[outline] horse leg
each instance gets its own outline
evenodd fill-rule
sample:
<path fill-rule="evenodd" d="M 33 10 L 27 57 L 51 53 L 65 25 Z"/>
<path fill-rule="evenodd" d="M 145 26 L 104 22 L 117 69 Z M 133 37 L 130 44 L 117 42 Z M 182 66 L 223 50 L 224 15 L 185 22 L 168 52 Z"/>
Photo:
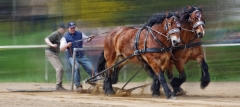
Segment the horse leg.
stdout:
<path fill-rule="evenodd" d="M 172 64 L 170 64 L 166 70 L 166 74 L 169 81 L 170 81 L 170 85 L 172 86 L 173 91 L 175 95 L 181 95 L 179 94 L 183 93 L 183 89 L 177 84 L 182 84 L 180 83 L 179 82 L 179 78 L 174 77 L 173 74 L 173 69 L 174 65 Z"/>
<path fill-rule="evenodd" d="M 167 84 L 166 80 L 164 76 L 164 72 L 160 72 L 158 75 L 158 78 L 160 82 L 161 83 L 164 90 L 165 96 L 166 94 L 167 99 L 174 98 L 175 98 L 175 97 L 174 93 L 170 90 Z"/>
<path fill-rule="evenodd" d="M 202 73 L 200 74 L 202 74 L 201 79 L 201 86 L 200 84 L 201 89 L 204 89 L 207 85 L 208 87 L 208 85 L 210 81 L 210 75 L 208 71 L 208 65 L 205 60 L 204 58 L 201 62 Z"/>
<path fill-rule="evenodd" d="M 118 76 L 122 67 L 125 65 L 126 65 L 127 61 L 126 61 L 124 62 L 123 62 L 119 65 L 113 68 L 113 69 L 111 77 L 112 81 L 112 84 L 116 84 L 118 81 Z"/>
<path fill-rule="evenodd" d="M 183 93 L 183 90 L 180 86 L 186 81 L 187 77 L 184 70 L 184 65 L 181 63 L 175 63 L 176 69 L 178 70 L 179 74 L 179 78 L 173 77 L 173 76 L 172 72 L 172 68 L 168 70 L 171 70 L 171 71 L 167 71 L 171 73 L 167 75 L 171 75 L 168 77 L 170 78 L 171 76 L 170 83 L 173 89 L 173 93 L 174 91 L 175 95 L 179 95 Z M 174 65 L 170 66 L 173 67 L 173 66 Z"/>
<path fill-rule="evenodd" d="M 103 89 L 105 94 L 115 94 L 115 91 L 113 90 L 111 77 L 112 73 L 112 69 L 109 69 L 106 74 L 105 77 L 103 85 Z M 110 50 L 106 51 L 104 49 L 104 58 L 106 63 L 106 67 L 107 69 L 112 66 L 113 66 L 116 58 L 116 53 L 113 52 L 115 51 L 108 51 Z"/>
<path fill-rule="evenodd" d="M 112 69 L 114 69 L 111 76 L 112 84 L 116 84 L 118 81 L 118 76 L 121 69 L 121 67 L 115 67 Z"/>
<path fill-rule="evenodd" d="M 158 79 L 157 75 L 156 75 L 150 66 L 147 66 L 144 68 L 145 70 L 153 80 L 151 87 L 152 97 L 156 97 L 160 96 L 160 85 L 161 85 L 159 80 Z"/>
<path fill-rule="evenodd" d="M 154 75 L 153 77 L 153 81 L 151 86 L 152 96 L 152 97 L 156 97 L 160 96 L 160 85 L 161 85 L 159 80 L 158 79 L 157 75 Z"/>
<path fill-rule="evenodd" d="M 173 77 L 173 71 L 172 73 L 173 69 L 173 64 L 169 64 L 169 65 L 166 69 L 166 73 L 168 80 L 171 80 Z"/>
<path fill-rule="evenodd" d="M 112 83 L 111 76 L 109 76 L 109 73 L 107 73 L 104 80 L 103 88 L 104 92 L 106 95 L 111 94 L 115 94 L 115 91 L 113 90 Z"/>

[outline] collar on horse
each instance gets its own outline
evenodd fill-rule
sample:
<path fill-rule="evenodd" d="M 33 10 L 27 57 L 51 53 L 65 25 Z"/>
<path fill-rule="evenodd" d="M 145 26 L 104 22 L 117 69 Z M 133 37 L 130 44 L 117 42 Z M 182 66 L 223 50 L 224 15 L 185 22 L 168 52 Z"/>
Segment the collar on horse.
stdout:
<path fill-rule="evenodd" d="M 174 52 L 176 50 L 182 49 L 191 48 L 196 46 L 200 46 L 203 44 L 200 42 L 195 42 L 193 41 L 197 39 L 197 37 L 196 37 L 194 38 L 188 43 L 187 44 L 183 43 L 183 45 L 179 45 L 179 46 L 172 47 L 172 52 Z M 183 42 L 182 39 L 181 41 Z M 180 39 L 181 39 L 181 38 L 180 37 Z"/>
<path fill-rule="evenodd" d="M 197 46 L 201 46 L 203 44 L 200 42 L 196 42 L 194 43 L 190 43 L 178 46 L 174 47 L 172 47 L 172 51 L 174 52 L 176 50 L 182 49 L 191 48 Z"/>

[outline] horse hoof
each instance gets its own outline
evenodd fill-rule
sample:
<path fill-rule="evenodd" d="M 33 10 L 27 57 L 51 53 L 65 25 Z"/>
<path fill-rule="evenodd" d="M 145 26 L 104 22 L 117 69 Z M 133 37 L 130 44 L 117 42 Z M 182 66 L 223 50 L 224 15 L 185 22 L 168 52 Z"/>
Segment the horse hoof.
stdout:
<path fill-rule="evenodd" d="M 107 91 L 106 94 L 115 94 L 115 91 L 111 90 L 113 91 Z"/>
<path fill-rule="evenodd" d="M 211 81 L 201 81 L 200 87 L 201 89 L 205 89 L 208 85 L 210 82 Z"/>
<path fill-rule="evenodd" d="M 106 96 L 110 97 L 114 95 L 112 94 L 106 94 Z"/>
<path fill-rule="evenodd" d="M 185 93 L 183 89 L 180 87 L 176 90 L 174 91 L 176 92 L 174 92 L 176 96 L 181 95 L 183 95 Z"/>
<path fill-rule="evenodd" d="M 160 96 L 160 91 L 159 90 L 157 91 L 152 91 L 152 96 Z"/>
<path fill-rule="evenodd" d="M 107 96 L 111 96 L 115 94 L 115 92 L 106 92 L 105 95 Z"/>
<path fill-rule="evenodd" d="M 159 98 L 160 95 L 152 95 L 152 98 Z"/>
<path fill-rule="evenodd" d="M 183 92 L 178 92 L 177 91 L 176 96 L 185 95 L 186 95 L 186 92 L 182 91 Z"/>
<path fill-rule="evenodd" d="M 167 99 L 172 100 L 176 100 L 178 98 L 174 96 L 171 96 Z"/>

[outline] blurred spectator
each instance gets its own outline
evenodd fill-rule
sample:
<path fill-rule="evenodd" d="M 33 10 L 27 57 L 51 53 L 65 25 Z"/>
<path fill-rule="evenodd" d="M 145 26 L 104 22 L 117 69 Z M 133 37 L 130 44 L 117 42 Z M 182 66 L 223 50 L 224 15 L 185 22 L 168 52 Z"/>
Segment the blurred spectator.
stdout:
<path fill-rule="evenodd" d="M 13 1 L 11 0 L 0 0 L 0 19 L 1 25 L 4 25 L 4 22 L 10 22 L 12 17 L 13 7 L 12 8 Z M 0 28 L 1 32 L 2 33 L 0 34 L 5 33 L 7 34 L 4 34 L 4 36 L 10 35 L 8 36 L 12 35 L 12 30 L 11 26 L 4 26 L 4 30 L 1 30 L 2 27 Z M 2 36 L 1 34 L 0 37 L 1 36 Z"/>
<path fill-rule="evenodd" d="M 59 58 L 59 54 L 60 50 L 59 45 L 60 47 L 60 41 L 65 32 L 66 28 L 66 26 L 62 23 L 60 24 L 59 25 L 58 30 L 53 32 L 45 38 L 45 42 L 47 43 L 48 47 L 46 49 L 45 54 L 48 60 L 54 68 L 56 72 L 56 90 L 67 90 L 62 86 L 63 78 L 63 72 L 64 72 L 62 64 Z"/>
<path fill-rule="evenodd" d="M 45 25 L 47 17 L 48 8 L 46 2 L 46 0 L 33 0 L 31 1 L 32 11 L 31 13 L 32 17 L 32 27 L 31 25 L 33 32 L 37 31 L 42 30 L 45 28 Z M 38 28 L 39 27 L 41 28 Z"/>
<path fill-rule="evenodd" d="M 62 0 L 47 0 L 48 10 L 48 18 L 49 18 L 52 30 L 53 31 L 55 31 L 58 23 L 61 22 L 62 22 L 63 18 L 62 20 Z"/>
<path fill-rule="evenodd" d="M 24 36 L 26 31 L 30 28 L 26 25 L 31 24 L 27 22 L 29 22 L 30 19 L 31 21 L 31 8 L 30 4 L 31 0 L 16 0 L 16 8 L 15 13 L 16 11 L 14 18 L 15 16 L 15 25 L 16 25 L 15 29 L 16 35 L 19 35 Z"/>

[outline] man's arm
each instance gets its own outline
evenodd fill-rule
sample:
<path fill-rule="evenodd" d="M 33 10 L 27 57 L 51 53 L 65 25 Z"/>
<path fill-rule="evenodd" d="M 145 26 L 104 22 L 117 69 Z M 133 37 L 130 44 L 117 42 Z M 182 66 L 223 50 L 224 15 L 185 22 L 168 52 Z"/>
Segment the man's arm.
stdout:
<path fill-rule="evenodd" d="M 48 46 L 55 48 L 59 45 L 56 44 L 53 44 L 52 41 L 56 41 L 56 37 L 57 37 L 55 33 L 54 32 L 52 33 L 46 37 L 45 38 L 44 40 Z"/>
<path fill-rule="evenodd" d="M 44 39 L 47 44 L 48 45 L 55 48 L 57 47 L 57 44 L 52 44 L 52 42 L 47 38 Z"/>
<path fill-rule="evenodd" d="M 60 41 L 60 51 L 64 51 L 69 47 L 71 47 L 72 43 L 71 42 L 67 43 L 65 38 L 63 36 Z"/>
<path fill-rule="evenodd" d="M 94 35 L 88 36 L 90 37 L 86 36 L 83 32 L 82 34 L 82 38 L 83 38 L 85 43 L 90 42 L 95 36 Z"/>

